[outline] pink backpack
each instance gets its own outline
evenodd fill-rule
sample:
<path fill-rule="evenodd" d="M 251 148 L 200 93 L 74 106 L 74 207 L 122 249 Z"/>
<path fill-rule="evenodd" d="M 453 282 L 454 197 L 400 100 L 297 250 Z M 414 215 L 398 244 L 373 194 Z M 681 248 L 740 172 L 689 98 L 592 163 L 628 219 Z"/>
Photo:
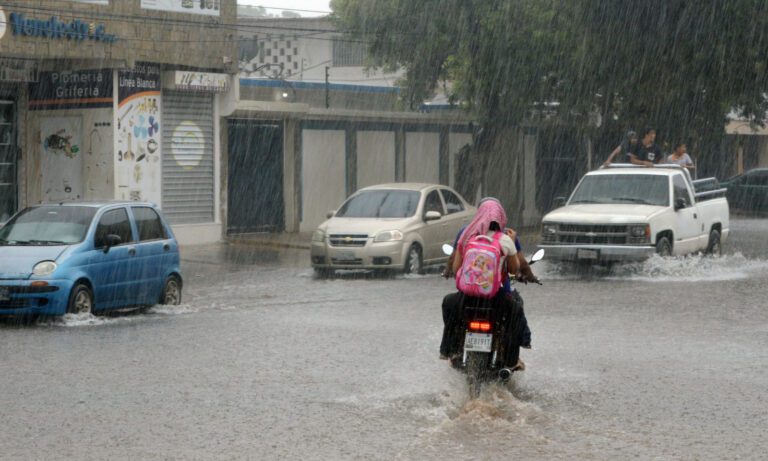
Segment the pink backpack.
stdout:
<path fill-rule="evenodd" d="M 463 262 L 456 276 L 456 283 L 458 290 L 469 296 L 484 298 L 493 298 L 497 293 L 502 282 L 502 276 L 500 268 L 503 253 L 500 241 L 503 234 L 497 231 L 492 238 L 485 235 L 479 235 L 471 239 L 464 250 Z"/>

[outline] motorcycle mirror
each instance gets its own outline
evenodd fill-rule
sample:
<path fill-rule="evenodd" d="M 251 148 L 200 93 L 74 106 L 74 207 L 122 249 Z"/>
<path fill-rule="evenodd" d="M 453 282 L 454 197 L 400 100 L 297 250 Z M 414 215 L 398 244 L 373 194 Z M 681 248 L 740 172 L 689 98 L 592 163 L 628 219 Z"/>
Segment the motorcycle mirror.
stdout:
<path fill-rule="evenodd" d="M 545 249 L 539 249 L 532 256 L 529 264 L 532 264 L 543 259 L 545 253 Z"/>
<path fill-rule="evenodd" d="M 454 250 L 452 246 L 448 244 L 443 244 L 442 246 L 442 250 L 445 255 L 450 256 L 453 252 Z"/>

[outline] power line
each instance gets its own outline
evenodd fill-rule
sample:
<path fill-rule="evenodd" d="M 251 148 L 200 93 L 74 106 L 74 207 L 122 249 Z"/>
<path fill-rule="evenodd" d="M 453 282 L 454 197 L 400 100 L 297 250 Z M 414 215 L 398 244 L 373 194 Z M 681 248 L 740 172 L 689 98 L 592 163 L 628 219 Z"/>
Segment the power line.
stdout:
<path fill-rule="evenodd" d="M 241 32 L 244 29 L 261 29 L 274 30 L 282 32 L 308 32 L 337 34 L 341 35 L 346 32 L 333 29 L 325 29 L 301 27 L 293 27 L 263 24 L 255 24 L 255 22 L 266 22 L 272 20 L 290 20 L 294 18 L 244 18 L 248 23 L 237 22 L 231 23 L 216 20 L 207 15 L 208 21 L 149 16 L 128 15 L 93 11 L 88 11 L 63 13 L 58 9 L 50 7 L 37 7 L 25 5 L 12 4 L 6 5 L 26 11 L 58 14 L 64 17 L 74 17 L 78 15 L 95 19 L 110 20 L 121 20 L 136 23 L 155 23 L 188 26 L 193 27 L 218 28 Z M 397 35 L 425 36 L 425 34 L 416 32 L 405 33 L 401 32 Z M 362 40 L 345 39 L 345 41 L 368 43 Z M 327 40 L 336 40 L 340 38 L 326 39 Z"/>
<path fill-rule="evenodd" d="M 332 11 L 308 10 L 304 9 L 298 9 L 279 7 L 273 7 L 262 5 L 251 5 L 238 3 L 237 6 L 239 7 L 252 8 L 256 9 L 257 8 L 269 9 L 273 10 L 286 11 L 299 12 L 316 13 L 331 14 Z"/>
<path fill-rule="evenodd" d="M 276 6 L 257 5 L 238 3 L 235 5 L 239 7 L 250 8 L 262 8 L 271 10 L 316 13 L 330 14 L 333 12 L 330 10 L 315 10 L 301 9 L 280 7 Z M 46 3 L 56 3 L 62 0 L 36 0 L 39 2 Z M 105 7 L 109 5 L 107 5 L 94 4 L 91 6 L 98 7 L 100 6 Z M 152 11 L 163 11 L 161 10 L 156 10 L 152 9 Z M 112 0 L 115 1 L 126 1 L 124 0 Z M 143 8 L 149 10 L 151 9 L 145 8 Z M 203 16 L 209 16 L 208 14 Z"/>

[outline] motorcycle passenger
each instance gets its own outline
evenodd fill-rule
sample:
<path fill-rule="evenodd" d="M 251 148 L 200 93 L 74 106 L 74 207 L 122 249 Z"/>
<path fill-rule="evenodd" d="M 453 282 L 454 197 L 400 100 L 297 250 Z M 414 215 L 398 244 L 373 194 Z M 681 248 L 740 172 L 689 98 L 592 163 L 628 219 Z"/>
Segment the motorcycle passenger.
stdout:
<path fill-rule="evenodd" d="M 517 281 L 525 283 L 536 283 L 538 280 L 533 273 L 522 250 L 522 246 L 516 233 L 513 229 L 507 228 L 503 231 L 514 241 L 517 252 L 516 255 L 520 266 L 520 270 L 515 276 Z M 517 291 L 512 287 L 508 272 L 503 270 L 503 290 L 510 295 L 513 301 L 519 305 L 521 309 L 524 309 L 524 301 Z M 532 346 L 532 334 L 526 318 L 524 312 L 521 320 L 523 323 L 522 335 L 520 339 L 520 346 L 529 350 Z M 457 254 L 455 250 L 449 257 L 445 269 L 442 274 L 444 278 L 449 278 L 455 275 L 453 271 L 453 263 Z M 453 248 L 457 248 L 460 239 L 467 226 L 460 228 L 453 244 Z M 491 197 L 481 199 L 480 204 L 488 200 L 497 200 Z"/>
<path fill-rule="evenodd" d="M 494 237 L 506 227 L 506 214 L 497 199 L 481 201 L 476 215 L 463 232 L 454 251 L 455 256 L 452 267 L 454 273 L 458 272 L 462 264 L 465 250 L 470 240 L 479 235 Z M 500 289 L 492 299 L 487 300 L 494 309 L 500 309 L 506 319 L 504 344 L 506 356 L 502 358 L 503 363 L 509 366 L 516 366 L 518 361 L 524 315 L 521 303 L 516 302 L 512 295 Z M 442 304 L 444 328 L 440 349 L 441 358 L 447 359 L 458 354 L 463 327 L 463 309 L 465 302 L 471 298 L 458 291 L 445 297 Z M 502 252 L 502 264 L 506 263 L 506 271 L 517 274 L 520 268 L 514 241 L 509 235 L 504 234 L 498 237 Z"/>

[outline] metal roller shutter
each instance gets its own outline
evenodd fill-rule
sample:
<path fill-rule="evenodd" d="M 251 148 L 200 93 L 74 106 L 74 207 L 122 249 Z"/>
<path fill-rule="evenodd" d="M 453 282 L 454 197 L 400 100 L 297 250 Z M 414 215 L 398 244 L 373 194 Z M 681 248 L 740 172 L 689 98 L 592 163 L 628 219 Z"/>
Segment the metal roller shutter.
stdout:
<path fill-rule="evenodd" d="M 163 139 L 162 209 L 170 222 L 178 224 L 214 222 L 214 141 L 213 96 L 206 94 L 193 94 L 167 91 L 163 93 L 162 107 L 164 124 Z"/>

